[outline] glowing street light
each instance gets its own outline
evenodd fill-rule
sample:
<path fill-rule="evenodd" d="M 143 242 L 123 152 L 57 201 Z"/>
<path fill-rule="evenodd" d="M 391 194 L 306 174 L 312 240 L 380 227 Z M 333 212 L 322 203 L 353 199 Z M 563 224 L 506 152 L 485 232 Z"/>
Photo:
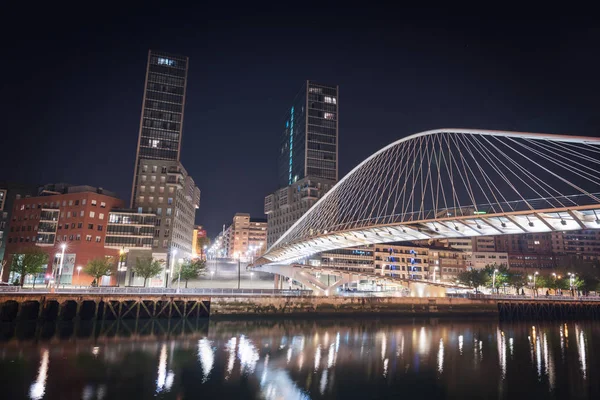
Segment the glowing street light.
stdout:
<path fill-rule="evenodd" d="M 492 293 L 493 293 L 495 286 L 496 274 L 498 273 L 498 269 L 495 269 L 493 272 L 493 276 Z"/>
<path fill-rule="evenodd" d="M 62 275 L 62 271 L 64 262 L 64 258 L 66 247 L 66 243 L 62 243 L 60 246 L 61 248 L 61 252 L 59 268 L 58 278 L 57 283 L 57 287 L 59 286 L 61 281 Z"/>
<path fill-rule="evenodd" d="M 82 266 L 78 266 L 77 268 L 78 276 L 78 283 L 80 283 L 80 273 L 83 267 Z"/>

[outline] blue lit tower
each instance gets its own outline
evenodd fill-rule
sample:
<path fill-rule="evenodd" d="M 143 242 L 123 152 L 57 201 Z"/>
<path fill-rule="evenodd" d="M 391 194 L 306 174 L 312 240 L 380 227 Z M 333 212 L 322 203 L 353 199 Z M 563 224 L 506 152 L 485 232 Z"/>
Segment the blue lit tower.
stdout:
<path fill-rule="evenodd" d="M 283 134 L 281 138 L 278 159 L 278 190 L 265 198 L 265 213 L 268 217 L 268 231 L 267 246 L 271 245 L 326 192 L 338 181 L 338 109 L 339 99 L 337 86 L 320 84 L 307 80 L 285 113 L 283 120 Z"/>

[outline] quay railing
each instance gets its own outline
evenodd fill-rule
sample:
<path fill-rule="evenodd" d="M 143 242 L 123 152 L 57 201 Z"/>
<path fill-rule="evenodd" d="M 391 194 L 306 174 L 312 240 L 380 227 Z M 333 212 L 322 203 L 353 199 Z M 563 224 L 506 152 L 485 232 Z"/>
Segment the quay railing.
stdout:
<path fill-rule="evenodd" d="M 74 294 L 91 294 L 106 295 L 113 294 L 117 295 L 122 294 L 174 295 L 186 295 L 229 296 L 236 295 L 249 296 L 310 296 L 313 294 L 311 290 L 261 289 L 240 289 L 218 288 L 158 288 L 136 287 L 84 287 L 54 288 L 50 289 L 45 287 L 37 288 L 13 286 L 0 286 L 0 294 L 5 293 L 25 293 L 38 294 L 51 293 Z"/>
<path fill-rule="evenodd" d="M 534 296 L 530 295 L 500 294 L 479 294 L 465 293 L 461 294 L 457 293 L 449 293 L 446 297 L 455 298 L 480 299 L 505 300 L 519 300 L 552 301 L 596 301 L 600 302 L 600 296 L 596 295 L 579 295 L 575 296 L 553 295 L 538 295 Z"/>

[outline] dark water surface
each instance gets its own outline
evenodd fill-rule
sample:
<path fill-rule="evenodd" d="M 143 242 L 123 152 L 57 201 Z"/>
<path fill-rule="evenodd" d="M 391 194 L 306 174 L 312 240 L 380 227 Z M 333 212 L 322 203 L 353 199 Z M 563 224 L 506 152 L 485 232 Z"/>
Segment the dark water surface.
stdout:
<path fill-rule="evenodd" d="M 138 321 L 116 322 L 103 325 L 34 325 L 2 326 L 0 345 L 0 399 L 7 399 L 388 399 L 413 398 L 422 399 L 496 398 L 513 400 L 526 399 L 600 399 L 600 322 L 502 323 L 495 320 L 462 320 L 362 319 L 334 320 L 244 321 Z"/>

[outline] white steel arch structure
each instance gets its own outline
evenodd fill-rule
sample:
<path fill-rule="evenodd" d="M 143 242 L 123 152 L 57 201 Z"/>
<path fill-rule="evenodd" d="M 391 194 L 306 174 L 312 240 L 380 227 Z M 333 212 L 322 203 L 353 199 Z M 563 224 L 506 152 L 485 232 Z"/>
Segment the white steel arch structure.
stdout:
<path fill-rule="evenodd" d="M 255 264 L 279 263 L 292 263 L 315 253 L 360 245 L 423 239 L 600 228 L 600 138 L 563 135 L 466 129 L 440 129 L 422 132 L 401 139 L 383 148 L 366 159 L 343 178 L 267 250 Z M 304 191 L 300 187 L 295 195 L 304 196 Z"/>

